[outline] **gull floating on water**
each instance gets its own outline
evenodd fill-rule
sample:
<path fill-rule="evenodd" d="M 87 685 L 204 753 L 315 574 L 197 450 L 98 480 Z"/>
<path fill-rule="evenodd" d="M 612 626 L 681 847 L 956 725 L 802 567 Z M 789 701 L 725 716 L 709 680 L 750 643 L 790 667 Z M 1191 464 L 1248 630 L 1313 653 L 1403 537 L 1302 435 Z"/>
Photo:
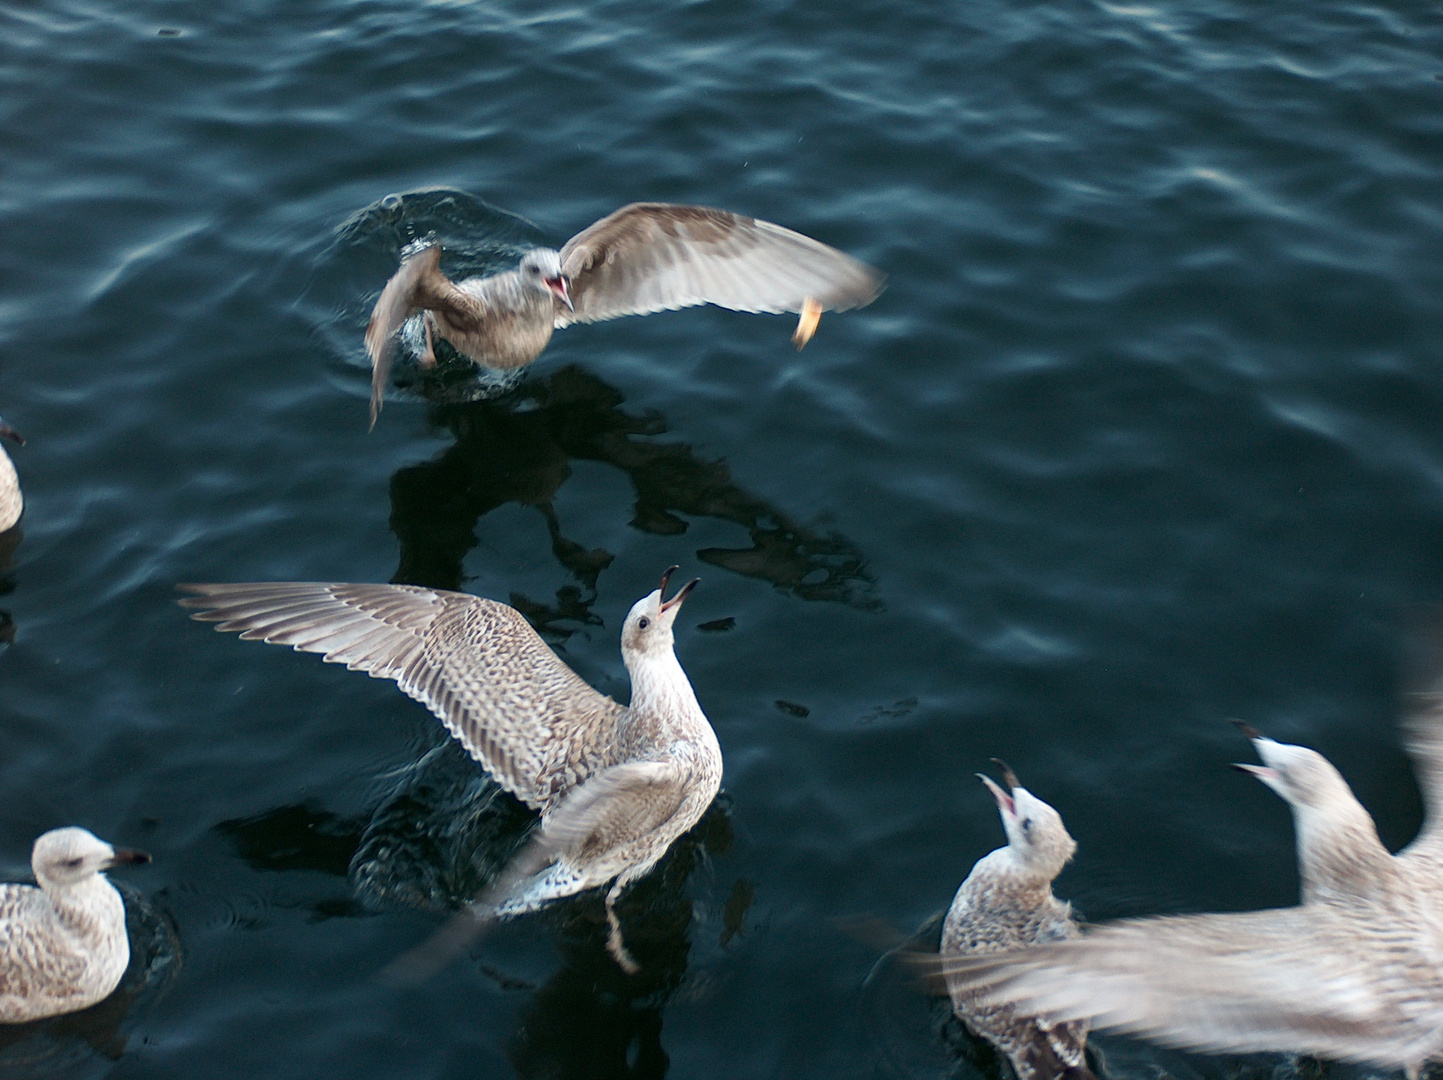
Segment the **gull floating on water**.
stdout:
<path fill-rule="evenodd" d="M 1436 682 L 1418 701 L 1404 728 L 1428 807 L 1423 830 L 1411 845 L 1394 857 L 1381 845 L 1373 820 L 1333 765 L 1312 749 L 1276 742 L 1246 728 L 1264 765 L 1243 767 L 1285 798 L 1293 811 L 1302 884 L 1301 905 L 1275 910 L 1127 920 L 1085 929 L 1079 939 L 991 957 L 943 960 L 945 977 L 988 1002 L 1009 1004 L 1059 1020 L 1090 1020 L 1093 1026 L 1139 1034 L 1173 1046 L 1213 1051 L 1309 1053 L 1327 1058 L 1403 1068 L 1411 1079 L 1443 1051 L 1443 711 L 1443 691 Z"/>
<path fill-rule="evenodd" d="M 983 774 L 977 774 L 995 798 L 1009 843 L 981 858 L 959 888 L 944 921 L 940 950 L 942 958 L 1001 953 L 1037 944 L 1075 938 L 1079 932 L 1069 904 L 1055 898 L 1050 886 L 1077 849 L 1057 811 L 1022 787 L 1010 768 L 999 762 L 1008 791 Z M 1066 1074 L 1091 1078 L 1085 1059 L 1087 1021 L 1051 1023 L 1007 1003 L 980 1001 L 963 980 L 948 980 L 954 1012 L 971 1029 L 1005 1053 L 1020 1080 L 1050 1080 Z"/>
<path fill-rule="evenodd" d="M 467 750 L 503 787 L 542 816 L 538 839 L 508 871 L 486 914 L 507 917 L 611 881 L 605 900 L 613 956 L 630 972 L 636 968 L 624 946 L 614 906 L 623 889 L 654 866 L 674 841 L 698 821 L 719 790 L 723 762 L 718 741 L 673 650 L 673 621 L 696 579 L 665 598 L 673 567 L 662 576 L 660 587 L 634 604 L 621 629 L 621 652 L 632 683 L 631 703 L 625 707 L 588 686 L 552 651 L 515 609 L 501 603 L 460 593 L 402 585 L 318 583 L 194 584 L 177 587 L 191 595 L 179 601 L 221 631 L 240 631 L 242 639 L 287 645 L 397 683 L 403 691 L 428 707 Z"/>
<path fill-rule="evenodd" d="M 16 470 L 7 453 L 0 451 L 0 532 L 8 531 L 18 522 L 23 510 L 23 498 Z M 2 419 L 0 419 L 0 437 L 7 438 L 22 446 L 26 444 L 22 435 Z"/>
<path fill-rule="evenodd" d="M 558 327 L 705 304 L 749 312 L 800 312 L 802 317 L 793 339 L 799 349 L 810 339 L 822 310 L 846 310 L 870 303 L 881 290 L 883 278 L 875 269 L 821 242 L 769 222 L 707 207 L 658 203 L 635 203 L 617 210 L 574 236 L 560 250 L 536 249 L 527 253 L 516 270 L 453 282 L 439 271 L 440 248 L 432 245 L 406 259 L 380 293 L 364 336 L 373 367 L 371 423 L 374 427 L 394 351 L 394 333 L 416 310 L 422 310 L 426 342 L 422 364 L 433 367 L 432 335 L 439 335 L 481 366 L 509 370 L 529 364 L 541 353 Z"/>
<path fill-rule="evenodd" d="M 32 851 L 32 868 L 40 887 L 17 884 L 0 885 L 0 1023 L 21 1023 L 85 1009 L 105 998 L 116 988 L 128 965 L 130 955 L 122 897 L 102 873 L 120 864 L 149 862 L 148 854 L 112 847 L 83 828 L 67 827 L 50 831 L 37 838 Z"/>

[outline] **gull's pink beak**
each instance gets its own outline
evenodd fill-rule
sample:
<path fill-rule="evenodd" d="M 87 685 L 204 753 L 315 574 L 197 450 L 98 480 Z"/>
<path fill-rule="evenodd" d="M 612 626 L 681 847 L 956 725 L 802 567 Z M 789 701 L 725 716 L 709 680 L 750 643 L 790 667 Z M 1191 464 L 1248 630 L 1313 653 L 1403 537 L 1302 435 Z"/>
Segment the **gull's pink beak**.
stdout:
<path fill-rule="evenodd" d="M 986 786 L 992 794 L 999 808 L 1009 817 L 1016 817 L 1015 803 L 1012 796 L 998 785 L 989 777 L 982 773 L 975 774 Z"/>
<path fill-rule="evenodd" d="M 575 308 L 569 293 L 568 281 L 564 275 L 551 278 L 545 278 L 544 283 L 567 308 L 574 312 Z"/>

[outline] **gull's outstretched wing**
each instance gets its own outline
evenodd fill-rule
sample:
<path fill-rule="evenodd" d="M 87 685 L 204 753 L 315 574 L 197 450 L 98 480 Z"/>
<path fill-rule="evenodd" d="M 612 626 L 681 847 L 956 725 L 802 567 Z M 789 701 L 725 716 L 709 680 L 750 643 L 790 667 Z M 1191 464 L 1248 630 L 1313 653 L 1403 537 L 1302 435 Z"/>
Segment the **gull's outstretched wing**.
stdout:
<path fill-rule="evenodd" d="M 584 683 L 541 639 L 518 612 L 504 604 L 464 594 L 402 585 L 323 583 L 181 584 L 183 606 L 198 609 L 193 618 L 220 623 L 218 631 L 239 631 L 242 638 L 292 646 L 375 677 L 395 680 L 404 692 L 427 706 L 500 784 L 534 809 L 546 811 L 561 793 L 608 764 L 621 706 Z"/>
<path fill-rule="evenodd" d="M 1368 925 L 1325 904 L 1266 911 L 1129 920 L 1090 929 L 1079 939 L 989 956 L 933 958 L 948 980 L 992 1003 L 1011 1003 L 1052 1021 L 1086 1019 L 1095 1027 L 1131 1032 L 1174 1046 L 1203 1050 L 1305 1052 L 1330 1058 L 1397 1066 L 1419 1062 L 1437 1047 L 1443 989 L 1437 966 L 1424 960 L 1429 952 L 1382 912 L 1376 925 Z"/>
<path fill-rule="evenodd" d="M 1408 640 L 1410 654 L 1404 700 L 1403 737 L 1412 760 L 1425 805 L 1425 818 L 1418 836 L 1400 855 L 1425 861 L 1443 871 L 1443 615 L 1434 609 L 1414 626 Z"/>
<path fill-rule="evenodd" d="M 746 312 L 799 312 L 806 298 L 814 298 L 824 310 L 843 310 L 869 304 L 882 289 L 883 276 L 871 267 L 827 245 L 781 226 L 717 209 L 658 203 L 635 203 L 612 213 L 573 237 L 561 250 L 562 271 L 569 277 L 574 311 L 558 310 L 557 327 L 708 303 Z"/>

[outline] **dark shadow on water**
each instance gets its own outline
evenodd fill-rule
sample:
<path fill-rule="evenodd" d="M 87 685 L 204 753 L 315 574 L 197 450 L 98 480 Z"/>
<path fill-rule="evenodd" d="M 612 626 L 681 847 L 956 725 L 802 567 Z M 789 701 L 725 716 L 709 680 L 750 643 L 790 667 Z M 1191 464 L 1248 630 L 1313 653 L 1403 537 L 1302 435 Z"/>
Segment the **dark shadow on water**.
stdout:
<path fill-rule="evenodd" d="M 455 911 L 484 886 L 524 842 L 539 819 L 483 773 L 454 741 L 446 740 L 415 763 L 387 776 L 377 805 L 365 821 L 337 816 L 310 804 L 291 805 L 216 826 L 250 867 L 262 871 L 311 871 L 344 878 L 357 901 L 343 912 L 333 896 L 314 903 L 313 918 L 380 910 L 419 909 L 442 915 Z M 617 906 L 627 943 L 642 970 L 627 976 L 605 949 L 607 930 L 601 889 L 557 902 L 522 918 L 539 920 L 552 929 L 562 964 L 544 985 L 534 989 L 486 966 L 486 942 L 472 948 L 472 961 L 504 987 L 534 992 L 506 1051 L 522 1077 L 661 1077 L 668 1063 L 660 1040 L 663 1007 L 683 981 L 688 961 L 693 908 L 685 886 L 692 871 L 707 858 L 725 853 L 733 843 L 727 797 L 723 793 L 691 831 L 677 841 L 652 872 L 629 888 Z"/>
<path fill-rule="evenodd" d="M 158 903 L 121 881 L 113 882 L 125 899 L 127 931 L 131 948 L 130 963 L 116 990 L 106 999 L 83 1011 L 21 1025 L 0 1025 L 0 1080 L 104 1075 L 122 1055 L 133 1029 L 154 1005 L 179 970 L 183 960 L 178 933 L 170 916 Z"/>
<path fill-rule="evenodd" d="M 554 556 L 575 580 L 558 591 L 553 604 L 513 595 L 512 601 L 543 633 L 565 636 L 560 622 L 596 622 L 589 612 L 599 576 L 614 556 L 569 540 L 554 508 L 555 496 L 571 475 L 571 461 L 602 462 L 626 473 L 634 493 L 629 523 L 641 532 L 674 536 L 688 530 L 686 515 L 732 522 L 747 530 L 751 547 L 698 549 L 699 561 L 766 582 L 800 599 L 843 603 L 870 611 L 881 608 L 863 554 L 843 536 L 811 530 L 735 483 L 724 462 L 701 459 L 686 443 L 656 440 L 668 430 L 661 415 L 624 410 L 621 392 L 578 367 L 571 365 L 543 378 L 527 378 L 519 387 L 495 399 L 432 406 L 431 422 L 452 432 L 456 442 L 435 460 L 400 469 L 391 480 L 392 526 L 402 545 L 394 582 L 458 589 L 463 585 L 463 557 L 476 544 L 475 525 L 483 515 L 510 502 L 529 507 L 544 517 Z"/>

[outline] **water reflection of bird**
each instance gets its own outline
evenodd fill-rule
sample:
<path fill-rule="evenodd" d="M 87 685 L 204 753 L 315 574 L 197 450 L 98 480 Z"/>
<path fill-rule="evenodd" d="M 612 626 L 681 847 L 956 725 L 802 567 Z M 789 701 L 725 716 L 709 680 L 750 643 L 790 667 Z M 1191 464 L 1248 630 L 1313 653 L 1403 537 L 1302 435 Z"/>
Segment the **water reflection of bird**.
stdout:
<path fill-rule="evenodd" d="M 433 367 L 432 335 L 439 335 L 481 366 L 505 370 L 527 365 L 544 349 L 556 327 L 710 303 L 743 312 L 805 312 L 804 326 L 823 310 L 841 310 L 869 304 L 881 289 L 882 276 L 858 260 L 806 236 L 765 221 L 707 207 L 637 202 L 608 215 L 570 239 L 559 252 L 541 247 L 526 253 L 515 270 L 453 282 L 439 271 L 441 248 L 430 246 L 408 257 L 384 288 L 375 305 L 365 335 L 373 369 L 370 423 L 375 424 L 392 358 L 395 332 L 415 311 L 422 310 L 425 336 L 422 365 Z M 810 337 L 810 327 L 799 330 L 799 345 Z"/>
<path fill-rule="evenodd" d="M 542 640 L 513 607 L 468 595 L 407 586 L 291 583 L 181 586 L 198 618 L 222 623 L 218 629 L 325 655 L 324 659 L 396 681 L 403 690 L 427 706 L 499 783 L 542 816 L 538 835 L 516 859 L 483 914 L 510 916 L 609 882 L 606 898 L 610 950 L 623 968 L 635 967 L 624 945 L 614 905 L 625 887 L 654 866 L 674 840 L 696 824 L 719 790 L 722 762 L 718 742 L 673 651 L 673 622 L 694 580 L 667 599 L 668 569 L 659 588 L 635 604 L 622 626 L 622 655 L 632 681 L 631 705 L 624 707 L 586 685 Z"/>
<path fill-rule="evenodd" d="M 507 988 L 533 991 L 506 1049 L 519 1077 L 596 1076 L 662 1077 L 668 1060 L 661 1039 L 664 1006 L 683 980 L 690 961 L 693 906 L 685 885 L 698 864 L 728 851 L 733 839 L 724 793 L 685 836 L 675 842 L 653 871 L 627 891 L 618 904 L 621 920 L 628 926 L 627 943 L 641 965 L 641 972 L 627 975 L 614 962 L 597 927 L 605 925 L 604 903 L 593 896 L 547 909 L 550 927 L 562 964 L 541 986 L 529 984 L 488 968 L 481 969 Z M 449 906 L 475 893 L 504 857 L 523 843 L 535 818 L 476 768 L 454 743 L 444 743 L 403 771 L 376 811 L 363 819 L 340 818 L 312 805 L 283 806 L 257 816 L 223 823 L 219 828 L 250 866 L 261 871 L 303 870 L 344 878 L 349 865 L 352 883 L 372 907 Z M 332 893 L 318 900 L 312 912 L 317 919 L 360 912 Z"/>
<path fill-rule="evenodd" d="M 88 1008 L 108 996 L 117 986 L 130 960 L 124 901 L 103 873 L 119 865 L 150 861 L 143 853 L 112 847 L 83 828 L 67 827 L 49 831 L 35 840 L 31 862 L 39 887 L 18 884 L 0 885 L 0 1023 L 21 1023 Z"/>
<path fill-rule="evenodd" d="M 987 955 L 1078 936 L 1070 904 L 1055 899 L 1051 884 L 1077 849 L 1057 811 L 1022 787 L 1010 769 L 1002 765 L 1007 791 L 986 776 L 979 774 L 996 801 L 1009 842 L 980 859 L 959 888 L 944 921 L 940 949 L 941 957 Z M 1053 1023 L 1005 1003 L 978 1002 L 961 981 L 950 987 L 954 1011 L 971 1028 L 1006 1054 L 1020 1080 L 1051 1080 L 1066 1075 L 1091 1077 L 1085 1061 L 1087 1022 Z"/>
<path fill-rule="evenodd" d="M 1415 841 L 1395 857 L 1382 846 L 1373 821 L 1336 769 L 1318 752 L 1252 735 L 1264 765 L 1244 767 L 1284 797 L 1293 811 L 1303 889 L 1300 906 L 1275 910 L 1129 920 L 1087 929 L 1079 939 L 993 956 L 944 960 L 947 979 L 988 1001 L 1009 1003 L 1059 1019 L 1090 1019 L 1095 1026 L 1141 1034 L 1171 1045 L 1217 1051 L 1284 1051 L 1403 1068 L 1415 1079 L 1425 1062 L 1443 1053 L 1443 890 L 1437 869 L 1443 861 L 1443 680 L 1436 669 L 1404 727 L 1429 808 L 1424 828 Z"/>
<path fill-rule="evenodd" d="M 464 554 L 475 545 L 477 519 L 508 502 L 535 508 L 545 518 L 555 557 L 580 583 L 559 593 L 554 606 L 515 596 L 511 599 L 543 632 L 563 632 L 553 624 L 561 620 L 594 621 L 588 609 L 598 576 L 613 556 L 568 539 L 552 505 L 571 473 L 573 461 L 599 461 L 625 472 L 635 491 L 630 524 L 647 533 L 676 536 L 689 528 L 683 515 L 730 521 L 747 529 L 751 547 L 701 549 L 695 554 L 700 561 L 768 582 L 798 598 L 846 603 L 868 609 L 878 606 L 864 556 L 847 538 L 806 528 L 775 507 L 740 487 L 723 462 L 700 459 L 687 444 L 656 440 L 667 428 L 661 416 L 628 412 L 619 391 L 573 365 L 525 384 L 500 399 L 436 406 L 434 420 L 454 433 L 456 442 L 435 460 L 402 468 L 391 478 L 391 525 L 400 540 L 400 561 L 392 581 L 453 589 L 461 587 Z"/>

